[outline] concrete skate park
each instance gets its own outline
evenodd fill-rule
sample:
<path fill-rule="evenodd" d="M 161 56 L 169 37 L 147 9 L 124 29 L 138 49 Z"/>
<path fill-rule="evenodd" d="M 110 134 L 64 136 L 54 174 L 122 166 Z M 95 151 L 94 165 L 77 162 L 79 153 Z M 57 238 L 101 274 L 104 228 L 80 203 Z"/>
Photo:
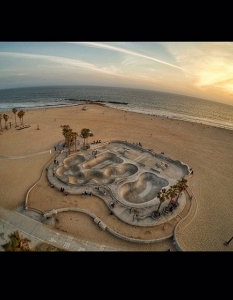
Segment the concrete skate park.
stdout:
<path fill-rule="evenodd" d="M 145 149 L 137 144 L 132 144 L 125 141 L 113 141 L 96 144 L 91 144 L 89 149 L 84 148 L 82 142 L 78 141 L 77 148 L 75 152 L 68 155 L 68 149 L 64 149 L 64 142 L 60 142 L 56 146 L 58 154 L 56 158 L 56 163 L 52 162 L 47 169 L 47 177 L 52 187 L 59 189 L 62 187 L 67 194 L 81 194 L 85 197 L 84 192 L 101 198 L 109 208 L 110 212 L 126 223 L 136 226 L 154 226 L 172 219 L 182 212 L 186 204 L 186 197 L 183 192 L 179 198 L 179 206 L 172 213 L 165 215 L 162 214 L 164 208 L 168 206 L 170 200 L 168 199 L 161 203 L 156 194 L 163 188 L 167 189 L 172 185 L 176 184 L 180 179 L 184 178 L 188 179 L 190 172 L 189 167 L 185 164 L 179 161 L 174 160 L 162 154 L 156 154 L 152 149 Z M 159 208 L 161 214 L 158 218 L 153 217 L 153 213 Z M 72 209 L 56 209 L 56 213 Z M 45 214 L 45 216 L 53 215 L 54 210 Z"/>

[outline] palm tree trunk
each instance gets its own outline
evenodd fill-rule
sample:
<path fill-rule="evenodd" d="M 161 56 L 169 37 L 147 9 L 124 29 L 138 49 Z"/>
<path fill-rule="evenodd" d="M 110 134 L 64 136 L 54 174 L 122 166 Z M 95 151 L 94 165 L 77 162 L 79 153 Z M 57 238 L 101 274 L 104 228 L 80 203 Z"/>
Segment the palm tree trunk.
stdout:
<path fill-rule="evenodd" d="M 167 207 L 168 208 L 169 208 L 171 204 L 172 198 L 171 198 Z"/>
<path fill-rule="evenodd" d="M 161 201 L 156 211 L 156 213 L 158 213 L 161 205 L 162 203 Z"/>

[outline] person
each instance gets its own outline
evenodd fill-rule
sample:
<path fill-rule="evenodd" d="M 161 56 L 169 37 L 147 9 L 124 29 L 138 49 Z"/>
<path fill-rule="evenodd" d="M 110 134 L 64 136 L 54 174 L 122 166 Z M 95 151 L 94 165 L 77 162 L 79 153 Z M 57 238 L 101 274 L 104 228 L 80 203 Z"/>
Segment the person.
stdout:
<path fill-rule="evenodd" d="M 55 176 L 55 173 L 53 171 L 53 176 Z"/>
<path fill-rule="evenodd" d="M 55 152 L 56 150 L 56 146 L 54 146 Z"/>

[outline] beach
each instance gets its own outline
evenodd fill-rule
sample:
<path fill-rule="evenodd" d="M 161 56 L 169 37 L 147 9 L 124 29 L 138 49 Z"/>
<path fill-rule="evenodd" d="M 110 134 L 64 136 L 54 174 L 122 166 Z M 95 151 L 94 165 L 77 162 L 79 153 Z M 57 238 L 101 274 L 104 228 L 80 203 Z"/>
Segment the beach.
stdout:
<path fill-rule="evenodd" d="M 233 243 L 227 247 L 222 244 L 233 235 L 233 220 L 232 216 L 233 206 L 232 196 L 233 188 L 231 183 L 233 176 L 232 160 L 233 144 L 233 131 L 221 128 L 163 117 L 120 110 L 97 104 L 86 104 L 88 110 L 82 110 L 83 105 L 42 109 L 25 110 L 24 124 L 30 124 L 30 127 L 20 130 L 15 129 L 15 117 L 12 111 L 7 112 L 12 126 L 7 131 L 4 127 L 4 120 L 2 120 L 3 133 L 0 130 L 0 206 L 9 210 L 13 210 L 20 206 L 24 205 L 26 195 L 29 189 L 41 178 L 36 187 L 31 193 L 36 193 L 29 204 L 43 211 L 49 210 L 56 197 L 56 205 L 61 208 L 64 204 L 73 205 L 81 208 L 88 207 L 90 211 L 105 219 L 108 225 L 117 230 L 129 234 L 134 234 L 135 228 L 120 221 L 114 216 L 110 216 L 108 208 L 99 198 L 88 196 L 85 200 L 79 195 L 66 196 L 55 190 L 51 189 L 45 177 L 41 177 L 44 166 L 56 156 L 54 145 L 63 140 L 62 129 L 61 125 L 68 125 L 79 134 L 83 128 L 89 128 L 95 136 L 88 138 L 89 142 L 96 140 L 106 141 L 119 140 L 142 144 L 143 148 L 150 149 L 157 153 L 164 152 L 165 156 L 183 162 L 193 169 L 194 173 L 189 183 L 189 187 L 194 194 L 197 208 L 191 219 L 185 224 L 177 228 L 177 240 L 182 251 L 233 251 Z M 58 229 L 73 234 L 81 239 L 112 246 L 120 250 L 139 251 L 165 251 L 169 248 L 176 251 L 171 239 L 160 243 L 150 244 L 140 244 L 127 242 L 115 237 L 108 232 L 101 231 L 86 214 L 70 212 L 59 216 Z M 156 231 L 156 228 L 141 228 L 138 234 L 147 235 L 149 231 Z M 158 228 L 157 230 L 165 230 L 169 232 L 169 228 Z M 79 141 L 83 141 L 82 137 L 78 137 Z M 16 121 L 19 125 L 19 117 Z"/>

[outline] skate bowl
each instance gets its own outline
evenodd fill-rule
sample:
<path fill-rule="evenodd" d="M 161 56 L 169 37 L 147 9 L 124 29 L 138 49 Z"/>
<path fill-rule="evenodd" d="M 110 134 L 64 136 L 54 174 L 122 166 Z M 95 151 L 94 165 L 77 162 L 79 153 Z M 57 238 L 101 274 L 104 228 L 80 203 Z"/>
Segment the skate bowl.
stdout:
<path fill-rule="evenodd" d="M 157 194 L 161 189 L 169 184 L 167 180 L 156 175 L 152 173 L 145 172 L 145 173 L 140 174 L 139 178 L 136 181 L 123 184 L 119 189 L 119 193 L 122 198 L 131 203 L 144 203 L 149 201 L 157 197 Z"/>
<path fill-rule="evenodd" d="M 63 166 L 59 167 L 56 171 L 56 175 L 62 182 L 64 178 L 68 178 L 64 181 L 67 181 L 71 184 L 87 184 L 93 182 L 93 181 L 98 184 L 113 184 L 116 178 L 126 177 L 130 176 L 134 174 L 138 171 L 138 167 L 132 164 L 128 163 L 119 165 L 115 167 L 111 166 L 106 168 L 102 170 L 94 169 L 83 170 L 80 166 L 72 164 L 70 159 L 70 165 L 65 167 Z M 85 168 L 89 167 L 93 167 L 97 165 L 95 165 L 89 162 L 84 164 Z M 103 163 L 103 160 L 100 161 Z"/>
<path fill-rule="evenodd" d="M 189 176 L 189 167 L 185 164 L 181 162 L 149 150 L 138 147 L 125 141 L 112 141 L 102 145 L 98 145 L 98 149 L 93 146 L 87 150 L 80 148 L 78 153 L 72 154 L 68 156 L 61 154 L 59 166 L 55 166 L 51 164 L 55 176 L 61 182 L 69 187 L 70 193 L 80 194 L 86 189 L 96 195 L 96 189 L 100 187 L 101 193 L 97 193 L 101 198 L 107 190 L 111 201 L 115 200 L 120 203 L 125 207 L 148 208 L 159 204 L 158 192 L 163 188 L 167 189 L 178 182 L 181 178 Z M 168 204 L 164 202 L 161 207 Z"/>

